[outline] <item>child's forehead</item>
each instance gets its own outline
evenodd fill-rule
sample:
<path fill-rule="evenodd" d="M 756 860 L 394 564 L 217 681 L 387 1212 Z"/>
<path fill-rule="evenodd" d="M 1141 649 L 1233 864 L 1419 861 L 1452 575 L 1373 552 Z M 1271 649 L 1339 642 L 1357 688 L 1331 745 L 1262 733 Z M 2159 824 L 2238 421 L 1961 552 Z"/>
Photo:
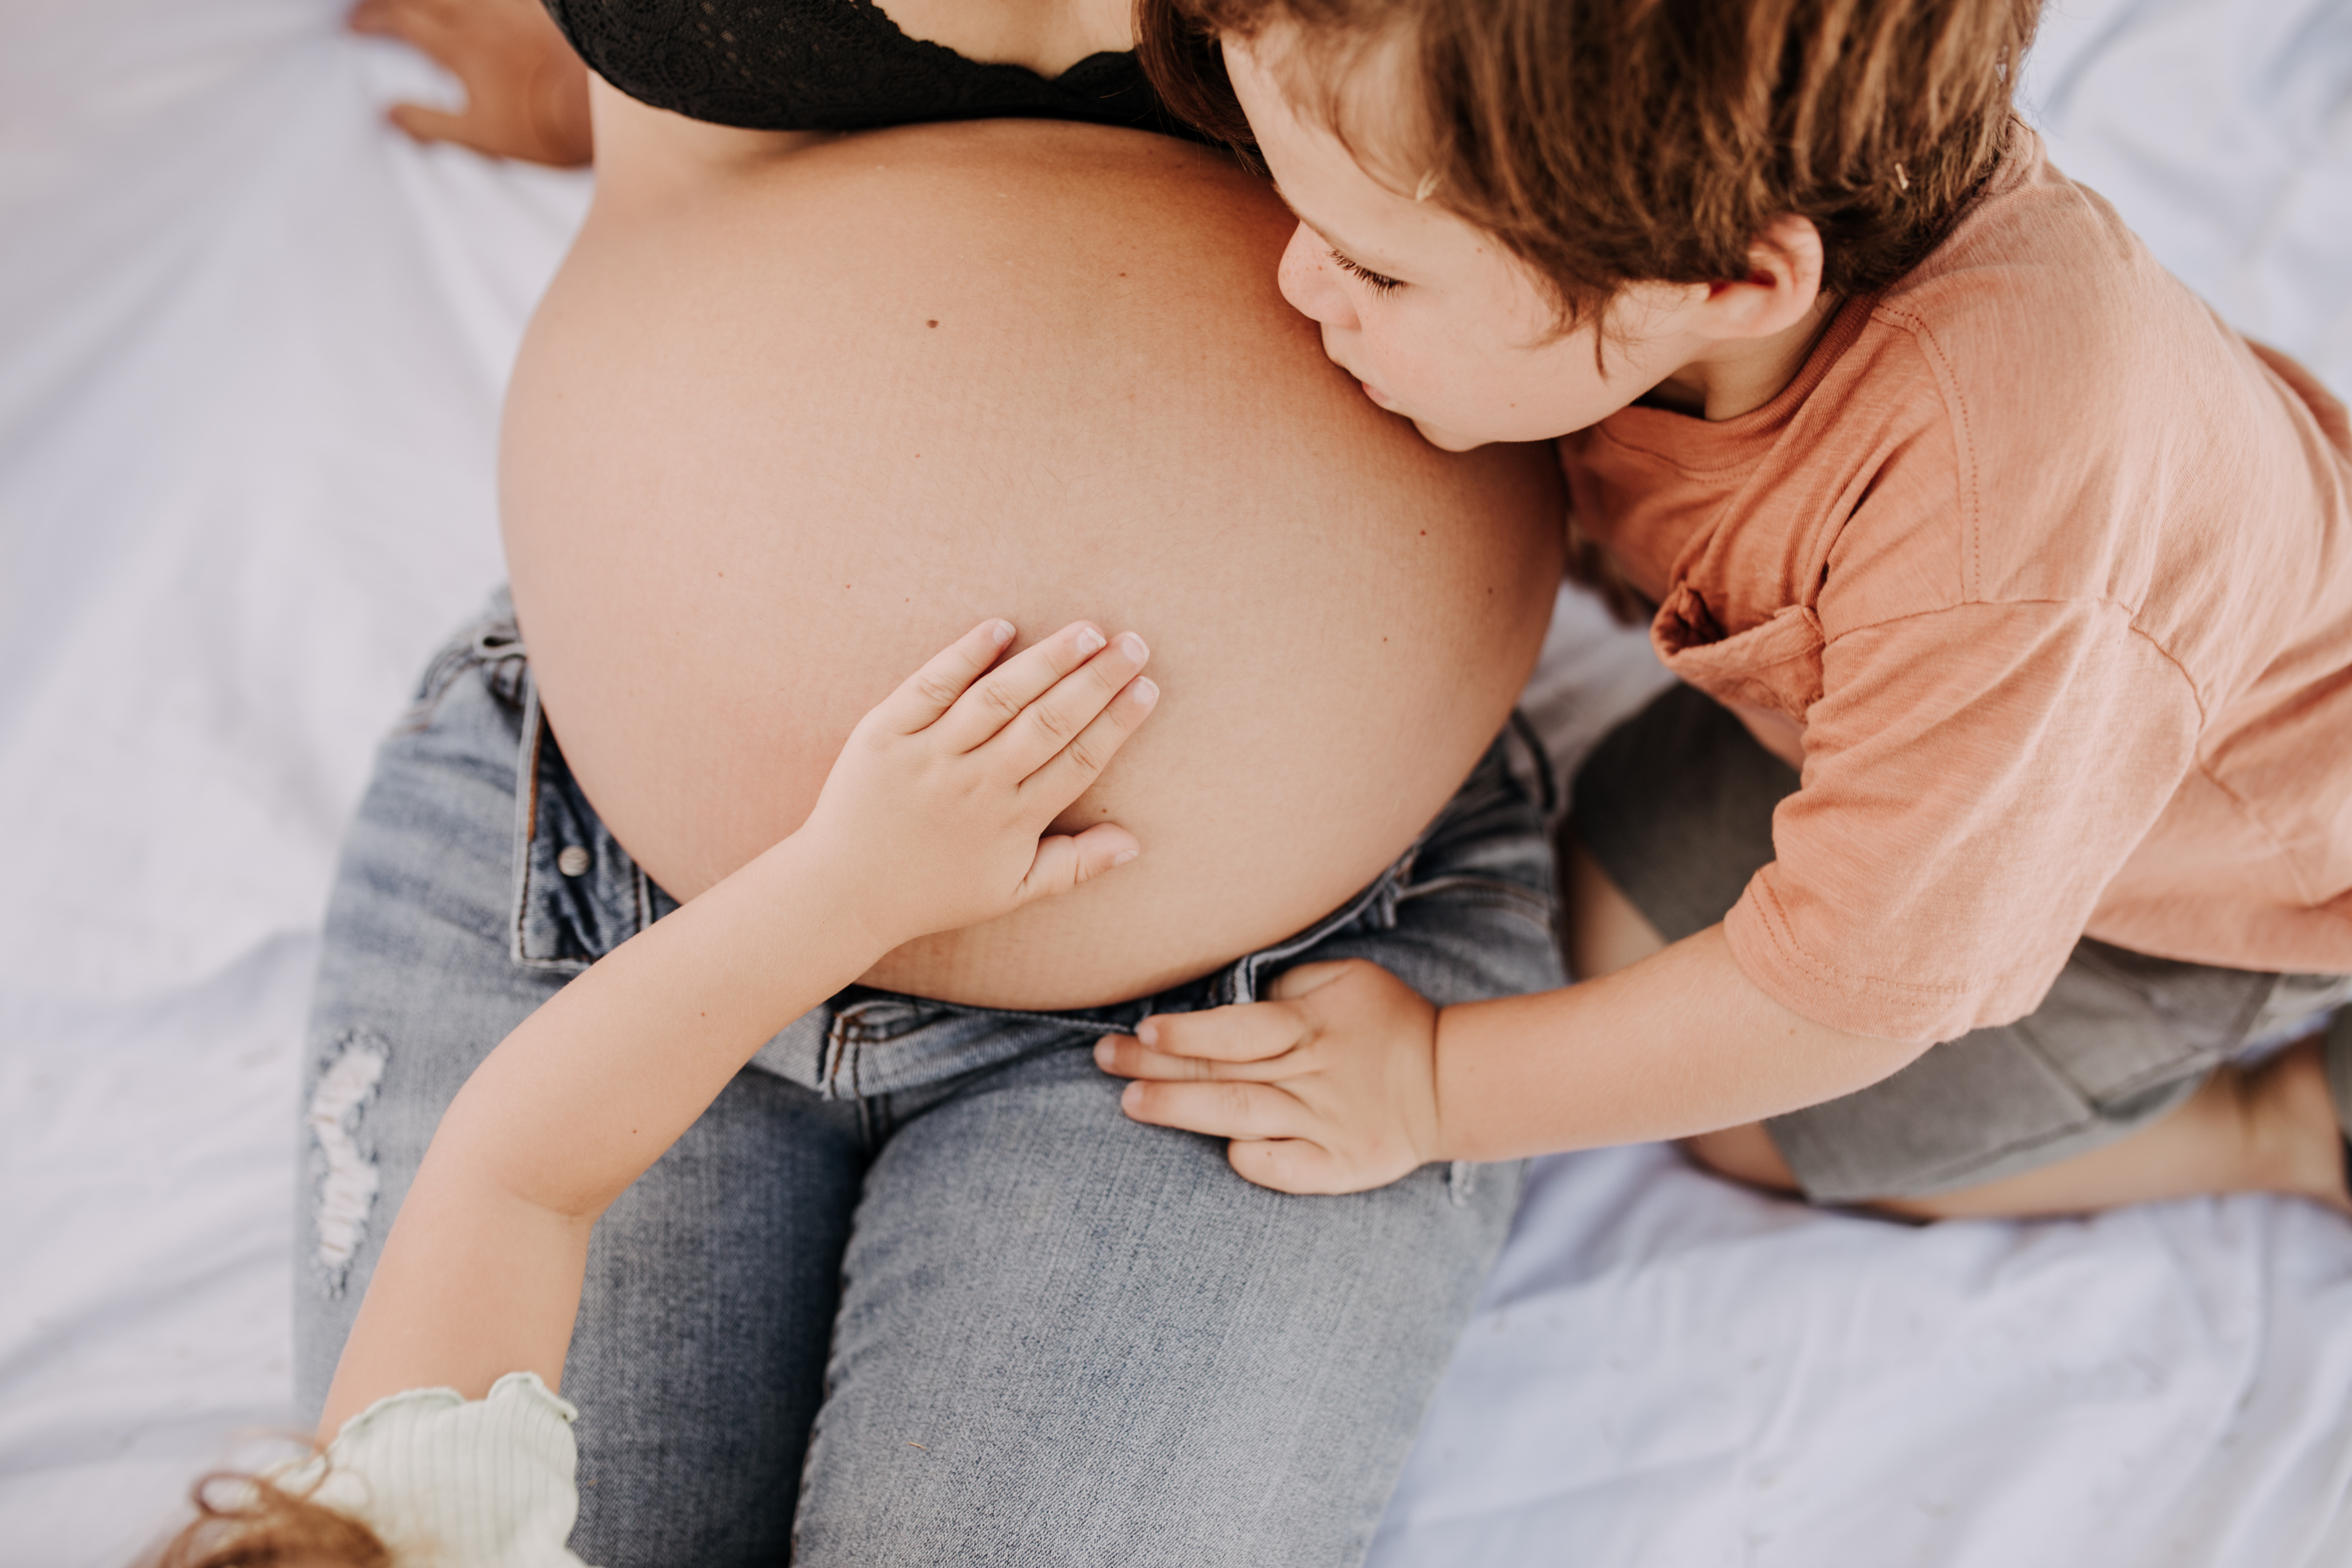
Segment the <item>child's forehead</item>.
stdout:
<path fill-rule="evenodd" d="M 1370 147 L 1353 130 L 1366 120 L 1360 107 L 1343 101 L 1324 105 L 1299 98 L 1286 88 L 1281 58 L 1227 44 L 1229 72 L 1272 174 L 1276 191 L 1306 226 L 1338 243 L 1349 228 L 1411 220 L 1429 210 L 1410 193 L 1411 179 L 1400 180 L 1379 142 L 1394 142 L 1395 137 L 1383 135 Z"/>
<path fill-rule="evenodd" d="M 1369 38 L 1349 39 L 1307 34 L 1296 22 L 1273 19 L 1245 39 L 1227 38 L 1223 46 L 1229 69 L 1249 75 L 1255 90 L 1243 90 L 1239 73 L 1234 77 L 1255 130 L 1316 142 L 1381 190 L 1411 201 L 1428 164 L 1425 104 L 1415 86 L 1418 59 L 1410 38 L 1395 27 Z"/>

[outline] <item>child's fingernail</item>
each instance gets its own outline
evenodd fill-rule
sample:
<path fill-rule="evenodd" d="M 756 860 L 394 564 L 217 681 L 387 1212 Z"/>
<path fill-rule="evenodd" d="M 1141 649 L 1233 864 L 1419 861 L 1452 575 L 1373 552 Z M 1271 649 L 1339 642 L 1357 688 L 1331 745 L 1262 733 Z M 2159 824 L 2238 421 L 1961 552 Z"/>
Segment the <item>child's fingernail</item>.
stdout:
<path fill-rule="evenodd" d="M 1097 1041 L 1094 1050 L 1094 1058 L 1098 1067 L 1108 1069 L 1112 1066 L 1115 1059 L 1115 1047 L 1111 1038 L 1106 1037 Z"/>
<path fill-rule="evenodd" d="M 1121 633 L 1117 640 L 1123 654 L 1139 664 L 1147 660 L 1150 655 L 1148 645 L 1138 636 L 1131 632 Z"/>
<path fill-rule="evenodd" d="M 1106 646 L 1107 638 L 1096 628 L 1090 626 L 1082 627 L 1076 641 L 1082 658 L 1088 658 Z"/>
<path fill-rule="evenodd" d="M 1133 700 L 1139 705 L 1147 708 L 1155 704 L 1160 690 L 1150 679 L 1139 679 L 1132 683 L 1130 689 Z"/>
<path fill-rule="evenodd" d="M 1121 1092 L 1122 1108 L 1131 1111 L 1139 1105 L 1143 1092 L 1140 1081 L 1130 1081 Z"/>
<path fill-rule="evenodd" d="M 991 633 L 992 639 L 997 646 L 1002 647 L 1009 643 L 1015 634 L 1015 629 L 1011 622 L 999 618 L 992 625 Z"/>
<path fill-rule="evenodd" d="M 1114 867 L 1123 866 L 1137 859 L 1139 850 L 1129 848 L 1122 851 L 1116 855 L 1112 863 Z"/>
<path fill-rule="evenodd" d="M 1147 1019 L 1140 1023 L 1135 1032 L 1136 1037 L 1148 1047 L 1156 1047 L 1157 1039 L 1157 1028 L 1155 1020 Z"/>

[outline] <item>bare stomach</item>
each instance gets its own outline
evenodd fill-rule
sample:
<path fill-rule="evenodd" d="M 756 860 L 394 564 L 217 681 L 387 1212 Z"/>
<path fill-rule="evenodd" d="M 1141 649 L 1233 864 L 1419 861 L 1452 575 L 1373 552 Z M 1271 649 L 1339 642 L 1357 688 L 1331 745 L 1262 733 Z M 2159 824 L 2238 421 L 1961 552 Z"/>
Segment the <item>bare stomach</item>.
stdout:
<path fill-rule="evenodd" d="M 854 721 L 927 656 L 987 615 L 1009 616 L 1028 641 L 1082 616 L 1146 637 L 1164 696 L 1151 721 L 1064 821 L 1118 820 L 1140 837 L 1142 858 L 1098 883 L 1000 921 L 925 939 L 886 956 L 869 984 L 969 1004 L 1055 1010 L 1128 999 L 1205 973 L 1329 912 L 1396 858 L 1446 800 L 1502 723 L 1538 648 L 1559 571 L 1560 503 L 1550 462 L 1528 448 L 1442 455 L 1363 398 L 1274 289 L 1288 221 L 1272 194 L 1203 150 L 1140 133 L 1073 125 L 995 122 L 881 131 L 791 152 L 666 205 L 601 202 L 531 326 L 509 395 L 503 456 L 504 523 L 516 603 L 546 712 L 579 783 L 622 845 L 670 892 L 688 899 L 798 826 Z"/>

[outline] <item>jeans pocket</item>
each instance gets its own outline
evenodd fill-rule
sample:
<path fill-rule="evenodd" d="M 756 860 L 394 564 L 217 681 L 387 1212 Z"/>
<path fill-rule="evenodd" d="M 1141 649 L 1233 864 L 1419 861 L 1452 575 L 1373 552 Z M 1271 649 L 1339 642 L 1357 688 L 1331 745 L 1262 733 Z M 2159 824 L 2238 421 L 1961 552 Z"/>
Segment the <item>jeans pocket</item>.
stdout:
<path fill-rule="evenodd" d="M 443 699 L 462 675 L 478 670 L 490 672 L 497 694 L 510 704 L 520 701 L 521 679 L 527 665 L 527 653 L 511 611 L 502 607 L 503 595 L 488 612 L 442 647 L 428 664 L 409 703 L 393 726 L 393 735 L 416 734 L 429 727 Z"/>
<path fill-rule="evenodd" d="M 539 706 L 535 689 L 527 688 L 516 776 L 515 868 L 510 960 L 520 968 L 566 975 L 583 972 L 676 905 L 657 889 L 605 826 L 573 779 Z"/>

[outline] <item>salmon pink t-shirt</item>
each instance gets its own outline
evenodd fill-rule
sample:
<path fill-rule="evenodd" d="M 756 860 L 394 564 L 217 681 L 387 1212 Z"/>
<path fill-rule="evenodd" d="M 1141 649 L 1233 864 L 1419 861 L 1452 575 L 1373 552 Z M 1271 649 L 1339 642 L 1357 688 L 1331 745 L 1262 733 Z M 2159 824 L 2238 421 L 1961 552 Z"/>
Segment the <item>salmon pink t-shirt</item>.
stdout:
<path fill-rule="evenodd" d="M 2051 168 L 2032 133 L 2021 130 L 2002 166 L 1947 241 L 1898 283 L 1839 307 L 1793 382 L 1761 409 L 1719 422 L 1636 405 L 1559 443 L 1579 525 L 1658 606 L 1652 637 L 1675 674 L 1729 705 L 1802 773 L 1773 819 L 1776 860 L 1755 876 L 1725 926 L 1742 971 L 1783 1005 L 1824 1025 L 1893 1040 L 1946 1039 L 2031 1013 L 2082 935 L 2163 957 L 2271 972 L 2352 973 L 2352 438 L 2343 408 L 2293 362 L 2245 341 L 2158 266 L 2103 199 Z"/>

